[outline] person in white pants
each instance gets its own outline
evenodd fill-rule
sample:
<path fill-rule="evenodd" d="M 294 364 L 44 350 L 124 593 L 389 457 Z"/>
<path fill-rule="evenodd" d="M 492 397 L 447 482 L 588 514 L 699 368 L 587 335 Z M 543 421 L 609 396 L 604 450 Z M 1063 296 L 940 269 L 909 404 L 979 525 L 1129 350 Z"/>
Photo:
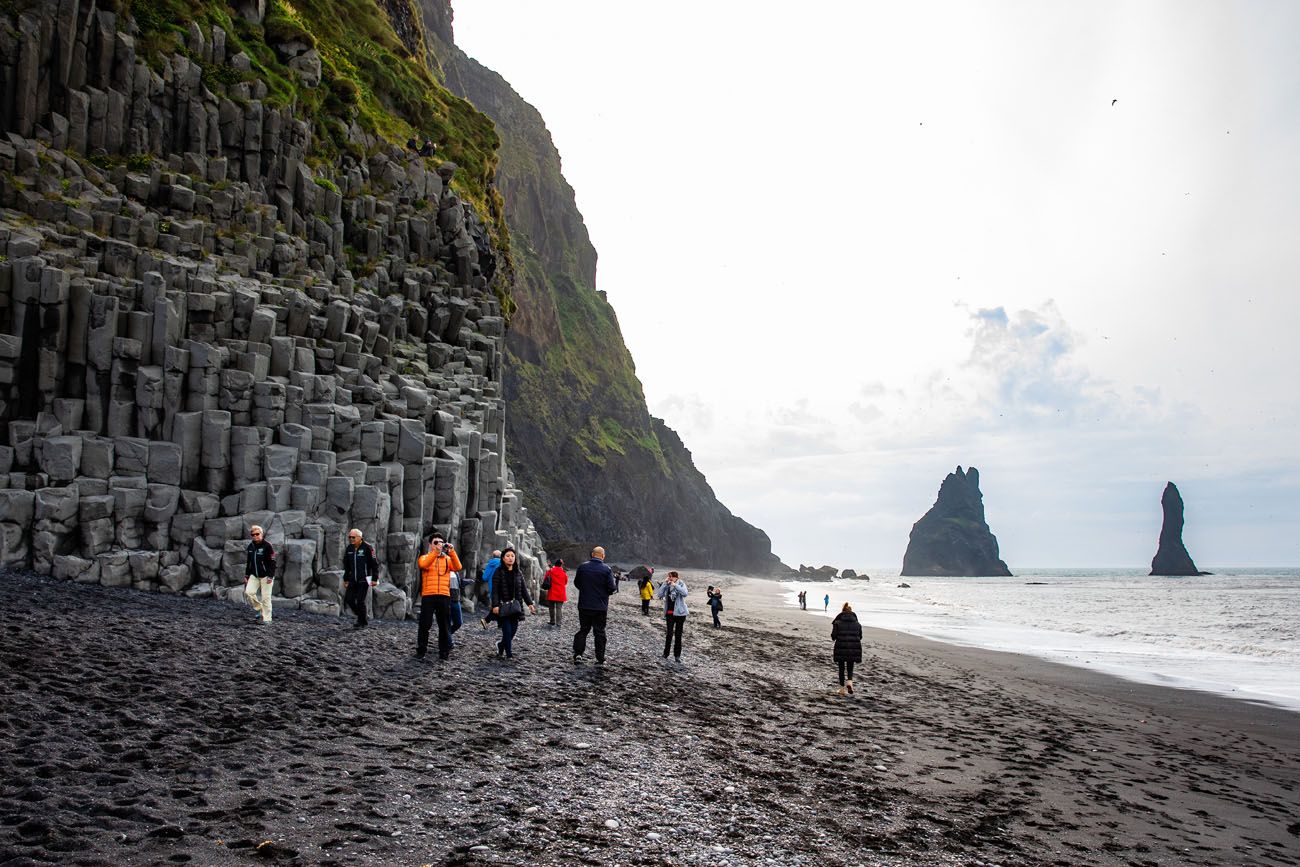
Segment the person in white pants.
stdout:
<path fill-rule="evenodd" d="M 265 541 L 263 527 L 254 524 L 250 529 L 250 541 L 247 547 L 245 595 L 254 609 L 261 614 L 262 622 L 269 624 L 272 620 L 272 591 L 276 568 L 274 551 L 271 545 Z"/>

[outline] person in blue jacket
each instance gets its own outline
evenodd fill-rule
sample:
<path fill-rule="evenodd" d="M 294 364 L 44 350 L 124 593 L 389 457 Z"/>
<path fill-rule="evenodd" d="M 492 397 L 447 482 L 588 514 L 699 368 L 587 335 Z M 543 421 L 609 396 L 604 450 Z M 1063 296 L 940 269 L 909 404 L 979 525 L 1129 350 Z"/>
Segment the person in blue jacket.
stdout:
<path fill-rule="evenodd" d="M 489 611 L 480 621 L 481 628 L 486 629 L 488 625 L 495 617 L 490 611 L 492 595 L 492 582 L 494 573 L 501 564 L 501 550 L 492 550 L 492 556 L 484 566 L 480 581 L 486 587 L 486 597 Z"/>
<path fill-rule="evenodd" d="M 618 589 L 611 568 L 604 563 L 605 550 L 597 545 L 592 551 L 590 560 L 578 567 L 572 584 L 578 593 L 578 612 L 580 627 L 573 640 L 573 660 L 576 665 L 585 653 L 587 635 L 594 631 L 595 656 L 597 665 L 604 665 L 607 645 L 606 626 L 609 598 Z"/>

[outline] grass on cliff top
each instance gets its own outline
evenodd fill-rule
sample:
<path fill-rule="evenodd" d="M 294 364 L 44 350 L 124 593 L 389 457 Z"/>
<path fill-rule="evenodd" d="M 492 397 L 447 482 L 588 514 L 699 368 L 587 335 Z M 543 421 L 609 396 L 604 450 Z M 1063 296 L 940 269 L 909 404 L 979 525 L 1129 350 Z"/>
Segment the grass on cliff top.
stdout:
<path fill-rule="evenodd" d="M 396 33 L 388 11 L 373 0 L 270 0 L 262 25 L 246 22 L 223 0 L 121 0 L 119 10 L 134 19 L 141 32 L 140 49 L 147 62 L 158 64 L 171 53 L 187 53 L 184 46 L 190 22 L 198 23 L 208 39 L 214 24 L 228 33 L 227 56 L 242 50 L 252 61 L 252 75 L 242 74 L 226 64 L 204 70 L 204 83 L 217 94 L 241 80 L 255 78 L 266 82 L 269 104 L 293 106 L 298 116 L 313 124 L 314 157 L 318 163 L 331 163 L 343 152 L 364 156 L 347 135 L 349 121 L 355 120 L 362 130 L 392 144 L 404 144 L 408 138 L 435 140 L 440 158 L 457 162 L 456 189 L 479 210 L 503 247 L 507 247 L 501 199 L 490 186 L 496 172 L 499 138 L 491 120 L 441 86 L 424 63 L 424 39 L 419 10 L 411 0 L 384 0 L 414 43 L 409 48 Z M 296 73 L 281 61 L 273 47 L 297 41 L 317 49 L 322 61 L 322 82 L 317 88 L 303 87 Z"/>

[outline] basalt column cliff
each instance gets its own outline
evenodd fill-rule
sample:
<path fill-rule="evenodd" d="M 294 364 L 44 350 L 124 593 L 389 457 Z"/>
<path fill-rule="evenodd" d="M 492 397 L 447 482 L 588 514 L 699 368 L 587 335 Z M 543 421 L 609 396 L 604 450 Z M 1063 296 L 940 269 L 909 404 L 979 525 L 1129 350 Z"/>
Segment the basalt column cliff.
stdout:
<path fill-rule="evenodd" d="M 502 373 L 507 295 L 499 268 L 509 244 L 493 182 L 498 140 L 489 120 L 441 87 L 423 62 L 423 32 L 409 8 L 347 4 L 183 3 L 141 0 L 125 7 L 75 0 L 0 5 L 0 315 L 0 563 L 82 581 L 201 595 L 238 596 L 248 525 L 262 524 L 281 555 L 276 604 L 337 612 L 344 533 L 355 525 L 375 544 L 385 572 L 375 600 L 381 617 L 408 613 L 419 534 L 436 527 L 456 541 L 471 573 L 489 549 L 511 542 L 532 558 L 545 556 L 507 468 Z M 401 145 L 412 133 L 436 134 L 446 156 L 426 159 Z"/>
<path fill-rule="evenodd" d="M 596 286 L 596 255 L 542 117 L 501 78 L 455 48 L 451 26 L 452 12 L 447 0 L 420 0 L 431 48 L 449 86 L 493 119 L 503 140 L 498 177 L 506 208 L 516 269 L 512 298 L 517 305 L 506 340 L 505 381 L 510 410 L 511 457 L 532 516 L 551 551 L 582 553 L 591 541 L 605 544 L 615 559 L 678 563 L 762 572 L 781 568 L 765 533 L 733 515 L 717 499 L 677 434 L 651 415 L 612 307 Z"/>

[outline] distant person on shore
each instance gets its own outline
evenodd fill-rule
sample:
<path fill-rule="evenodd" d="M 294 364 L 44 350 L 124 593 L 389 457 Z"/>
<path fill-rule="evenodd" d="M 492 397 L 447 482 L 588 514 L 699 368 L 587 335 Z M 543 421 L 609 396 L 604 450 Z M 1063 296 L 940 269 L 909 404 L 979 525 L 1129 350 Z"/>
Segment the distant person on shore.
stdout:
<path fill-rule="evenodd" d="M 418 154 L 420 149 L 420 146 L 415 136 L 407 139 L 406 145 L 407 149 Z"/>
<path fill-rule="evenodd" d="M 688 594 L 688 587 L 676 571 L 669 571 L 666 579 L 656 592 L 656 597 L 661 598 L 665 601 L 665 641 L 663 658 L 667 659 L 671 648 L 676 662 L 681 662 L 682 638 L 684 623 L 689 612 L 685 599 Z"/>
<path fill-rule="evenodd" d="M 272 622 L 272 591 L 276 569 L 275 552 L 269 542 L 265 541 L 263 527 L 254 524 L 250 529 L 250 541 L 246 549 L 246 572 L 245 595 L 256 612 L 260 613 L 263 623 L 268 624 Z"/>
<path fill-rule="evenodd" d="M 562 624 L 562 607 L 567 598 L 567 590 L 568 578 L 563 559 L 556 559 L 544 578 L 541 588 L 545 596 L 544 600 L 548 606 L 550 617 L 549 626 L 559 628 Z"/>
<path fill-rule="evenodd" d="M 354 628 L 363 628 L 367 626 L 367 600 L 370 588 L 376 585 L 379 571 L 379 565 L 372 545 L 364 541 L 362 533 L 359 529 L 353 528 L 348 533 L 348 544 L 344 553 L 344 607 L 353 611 L 356 616 Z"/>
<path fill-rule="evenodd" d="M 431 139 L 425 139 L 423 146 L 419 149 L 419 155 L 422 157 L 433 157 L 435 154 L 437 146 L 433 143 Z"/>
<path fill-rule="evenodd" d="M 618 589 L 611 568 L 604 563 L 605 550 L 598 546 L 591 551 L 591 559 L 577 568 L 573 583 L 578 593 L 578 612 L 580 627 L 573 640 L 573 660 L 576 665 L 585 653 L 587 635 L 593 631 L 596 661 L 598 665 L 604 665 L 607 641 L 606 628 L 609 598 Z"/>
<path fill-rule="evenodd" d="M 828 612 L 830 599 L 827 593 L 824 598 L 824 611 Z"/>
<path fill-rule="evenodd" d="M 722 596 L 722 592 L 720 588 L 716 588 L 710 585 L 707 592 L 708 604 L 712 612 L 713 624 L 714 628 L 720 628 L 721 625 L 719 615 L 723 609 Z"/>
<path fill-rule="evenodd" d="M 493 550 L 491 557 L 485 565 L 479 580 L 485 586 L 481 593 L 485 594 L 484 600 L 490 610 L 480 621 L 481 628 L 486 629 L 493 616 L 490 612 L 492 594 L 493 578 L 495 571 L 500 565 L 501 550 Z"/>
<path fill-rule="evenodd" d="M 862 662 L 862 628 L 849 603 L 845 602 L 840 613 L 833 619 L 831 636 L 834 643 L 833 657 L 838 666 L 839 688 L 838 695 L 854 694 L 853 680 L 854 664 Z"/>
<path fill-rule="evenodd" d="M 526 603 L 531 613 L 536 613 L 536 608 L 525 582 L 515 549 L 508 547 L 501 552 L 501 562 L 494 575 L 491 612 L 496 615 L 503 636 L 496 644 L 498 656 L 513 658 L 513 639 L 524 616 L 523 608 Z"/>
<path fill-rule="evenodd" d="M 649 616 L 650 612 L 650 603 L 654 596 L 655 589 L 650 575 L 648 573 L 638 580 L 638 585 L 641 602 L 643 616 Z"/>
<path fill-rule="evenodd" d="M 416 656 L 423 659 L 427 652 L 429 631 L 433 620 L 437 619 L 438 631 L 439 660 L 446 660 L 451 650 L 450 625 L 450 573 L 461 571 L 462 565 L 453 547 L 447 543 L 440 533 L 434 532 L 430 538 L 427 552 L 418 558 L 417 563 L 421 572 L 421 597 Z"/>

